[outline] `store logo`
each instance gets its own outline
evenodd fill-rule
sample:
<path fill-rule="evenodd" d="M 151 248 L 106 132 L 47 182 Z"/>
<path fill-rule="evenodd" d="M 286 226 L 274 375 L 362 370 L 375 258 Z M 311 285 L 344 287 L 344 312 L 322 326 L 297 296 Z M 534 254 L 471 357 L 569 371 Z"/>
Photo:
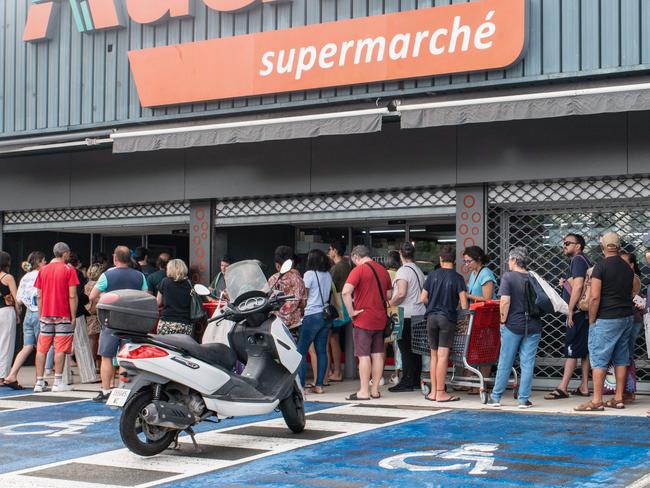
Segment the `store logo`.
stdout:
<path fill-rule="evenodd" d="M 507 68 L 518 61 L 523 54 L 526 42 L 527 0 L 479 0 L 473 2 L 366 17 L 170 46 L 150 48 L 128 52 L 131 68 L 142 107 L 150 107 L 199 102 L 378 82 Z"/>
<path fill-rule="evenodd" d="M 210 9 L 222 12 L 230 12 L 250 8 L 262 3 L 277 3 L 291 0 L 32 0 L 23 36 L 23 42 L 37 42 L 51 39 L 55 33 L 54 30 L 57 23 L 59 9 L 63 3 L 68 3 L 72 13 L 72 17 L 79 32 L 89 33 L 99 30 L 119 29 L 125 27 L 128 19 L 141 24 L 153 24 L 173 18 L 193 17 L 196 2 L 201 2 Z"/>

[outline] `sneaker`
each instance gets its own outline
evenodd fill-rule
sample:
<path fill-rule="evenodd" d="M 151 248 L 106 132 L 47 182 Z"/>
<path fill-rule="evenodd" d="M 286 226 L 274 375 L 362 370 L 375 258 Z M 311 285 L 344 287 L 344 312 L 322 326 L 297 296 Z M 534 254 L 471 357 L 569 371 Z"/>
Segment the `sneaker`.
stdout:
<path fill-rule="evenodd" d="M 379 386 L 384 386 L 385 384 L 385 380 L 382 376 L 379 383 Z M 373 384 L 372 378 L 369 382 L 369 385 L 372 386 Z"/>
<path fill-rule="evenodd" d="M 92 399 L 94 402 L 101 403 L 106 403 L 109 397 L 110 397 L 110 393 L 106 393 L 106 394 L 100 391 L 97 396 Z"/>
<path fill-rule="evenodd" d="M 33 391 L 35 393 L 41 393 L 47 391 L 47 386 L 48 386 L 47 382 L 42 383 L 44 384 L 38 384 L 38 383 L 34 386 Z"/>
<path fill-rule="evenodd" d="M 497 408 L 502 406 L 500 402 L 500 401 L 490 398 L 490 399 L 487 404 L 487 406 Z"/>
<path fill-rule="evenodd" d="M 526 403 L 520 403 L 518 406 L 519 409 L 528 409 L 534 406 L 533 405 L 530 401 L 528 401 L 524 402 Z"/>
<path fill-rule="evenodd" d="M 73 385 L 71 385 L 64 383 L 59 383 L 52 386 L 52 392 L 63 392 L 72 391 L 73 389 Z"/>

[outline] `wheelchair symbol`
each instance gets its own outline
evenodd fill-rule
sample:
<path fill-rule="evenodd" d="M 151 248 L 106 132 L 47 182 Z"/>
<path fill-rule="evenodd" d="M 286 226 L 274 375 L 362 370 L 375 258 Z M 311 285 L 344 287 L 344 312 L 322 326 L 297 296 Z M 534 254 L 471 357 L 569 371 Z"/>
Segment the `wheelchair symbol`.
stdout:
<path fill-rule="evenodd" d="M 59 437 L 65 435 L 77 435 L 95 423 L 104 422 L 112 419 L 114 417 L 106 416 L 93 416 L 67 421 L 42 421 L 11 425 L 0 428 L 0 434 L 7 436 L 36 435 L 51 437 Z"/>
<path fill-rule="evenodd" d="M 498 444 L 466 444 L 457 449 L 449 450 L 441 450 L 421 451 L 402 454 L 384 459 L 380 461 L 379 466 L 385 469 L 393 470 L 398 469 L 404 469 L 415 472 L 430 471 L 456 471 L 469 469 L 469 475 L 484 475 L 491 471 L 504 471 L 508 469 L 507 467 L 494 465 L 495 460 L 494 453 L 498 448 Z M 442 465 L 412 464 L 406 461 L 415 458 L 437 458 L 438 460 L 459 461 L 467 461 L 467 462 Z"/>

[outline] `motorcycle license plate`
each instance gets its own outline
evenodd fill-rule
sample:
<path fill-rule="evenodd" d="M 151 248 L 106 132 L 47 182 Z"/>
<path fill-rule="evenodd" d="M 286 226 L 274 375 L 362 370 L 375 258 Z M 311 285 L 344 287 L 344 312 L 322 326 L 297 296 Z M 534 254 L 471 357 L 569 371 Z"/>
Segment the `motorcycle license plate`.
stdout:
<path fill-rule="evenodd" d="M 115 388 L 112 391 L 106 403 L 107 406 L 123 407 L 127 400 L 130 392 L 130 390 L 128 389 Z"/>

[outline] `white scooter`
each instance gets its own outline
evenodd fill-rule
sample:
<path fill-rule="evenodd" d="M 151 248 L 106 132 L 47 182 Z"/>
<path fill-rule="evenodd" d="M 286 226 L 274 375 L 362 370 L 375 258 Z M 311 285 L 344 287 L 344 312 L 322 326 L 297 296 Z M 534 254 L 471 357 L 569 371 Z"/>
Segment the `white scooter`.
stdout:
<path fill-rule="evenodd" d="M 112 391 L 106 405 L 123 408 L 120 422 L 121 438 L 128 449 L 141 456 L 153 456 L 167 449 L 174 442 L 177 447 L 180 432 L 187 431 L 198 451 L 192 427 L 202 421 L 219 421 L 225 418 L 266 414 L 279 408 L 289 429 L 298 434 L 305 429 L 304 395 L 297 374 L 302 358 L 288 329 L 273 313 L 293 297 L 269 291 L 263 273 L 256 261 L 244 261 L 230 266 L 226 278 L 233 301 L 213 322 L 228 320 L 236 323 L 228 335 L 230 346 L 221 343 L 200 345 L 188 335 L 171 335 L 161 336 L 148 334 L 159 317 L 155 298 L 144 292 L 122 290 L 104 294 L 97 307 L 100 321 L 126 342 L 118 352 L 118 362 L 123 370 L 120 378 L 122 385 Z M 246 366 L 240 375 L 233 372 L 237 359 Z M 292 264 L 289 260 L 281 268 L 282 275 L 290 270 Z M 195 291 L 207 295 L 207 288 L 197 285 Z"/>

